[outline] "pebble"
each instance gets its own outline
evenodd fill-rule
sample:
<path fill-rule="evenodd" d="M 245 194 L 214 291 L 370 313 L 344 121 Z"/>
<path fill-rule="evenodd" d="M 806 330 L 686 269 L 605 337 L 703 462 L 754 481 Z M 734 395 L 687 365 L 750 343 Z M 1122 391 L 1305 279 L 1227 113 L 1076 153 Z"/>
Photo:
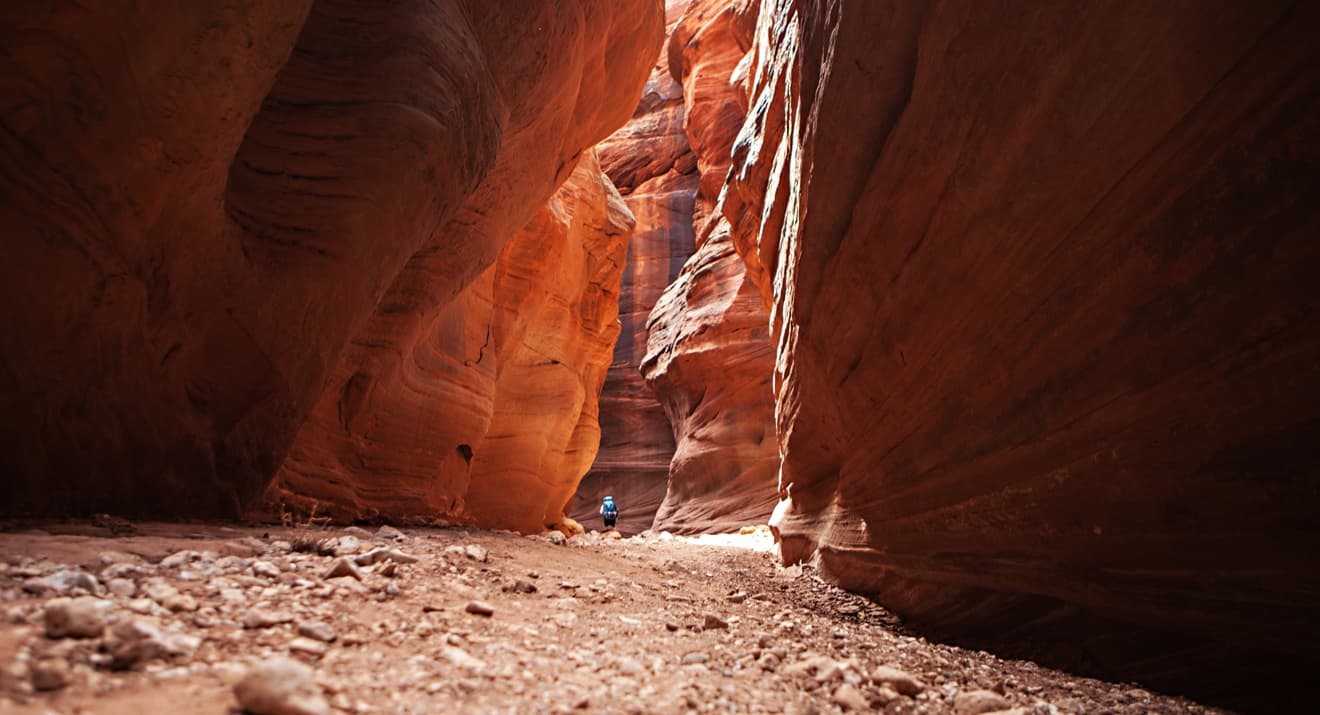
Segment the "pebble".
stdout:
<path fill-rule="evenodd" d="M 45 634 L 50 638 L 93 638 L 101 635 L 106 625 L 100 601 L 89 596 L 75 599 L 57 599 L 48 603 L 44 610 Z"/>
<path fill-rule="evenodd" d="M 877 666 L 872 671 L 870 675 L 872 682 L 881 685 L 888 685 L 894 690 L 903 695 L 914 696 L 925 690 L 926 686 L 909 673 L 889 666 Z"/>
<path fill-rule="evenodd" d="M 262 609 L 252 609 L 245 614 L 242 620 L 242 624 L 245 629 L 262 629 L 285 623 L 291 622 L 294 619 L 290 615 L 283 613 L 269 611 Z"/>
<path fill-rule="evenodd" d="M 469 544 L 464 547 L 464 553 L 467 558 L 483 563 L 487 562 L 489 555 L 488 550 L 481 546 L 476 544 Z"/>
<path fill-rule="evenodd" d="M 704 615 L 703 630 L 722 629 L 728 629 L 729 623 L 718 615 L 708 613 Z"/>
<path fill-rule="evenodd" d="M 112 660 L 111 666 L 118 669 L 127 669 L 151 660 L 190 656 L 200 644 L 200 638 L 180 633 L 165 633 L 154 623 L 140 618 L 119 622 L 111 630 L 111 637 L 105 644 Z"/>
<path fill-rule="evenodd" d="M 567 538 L 561 531 L 553 530 L 546 533 L 544 537 L 546 541 L 553 545 L 565 545 L 567 542 Z"/>
<path fill-rule="evenodd" d="M 297 631 L 300 635 L 327 643 L 334 642 L 337 638 L 337 633 L 330 625 L 316 621 L 302 621 L 297 626 Z"/>
<path fill-rule="evenodd" d="M 347 577 L 351 577 L 358 581 L 362 581 L 363 577 L 362 573 L 358 566 L 351 559 L 345 558 L 339 558 L 334 561 L 329 569 L 322 578 L 326 580 L 336 578 Z"/>
<path fill-rule="evenodd" d="M 133 580 L 125 578 L 113 578 L 108 581 L 106 585 L 109 593 L 117 597 L 124 598 L 130 598 L 136 594 L 137 590 L 137 586 Z"/>
<path fill-rule="evenodd" d="M 858 689 L 851 685 L 845 683 L 837 688 L 832 695 L 831 700 L 845 710 L 850 710 L 862 712 L 870 710 L 870 705 L 868 700 Z"/>
<path fill-rule="evenodd" d="M 62 570 L 53 574 L 40 578 L 29 579 L 23 583 L 23 589 L 30 593 L 43 593 L 49 591 L 64 593 L 79 590 L 98 596 L 101 590 L 100 582 L 92 575 L 81 571 L 67 570 Z"/>
<path fill-rule="evenodd" d="M 272 563 L 264 561 L 256 561 L 251 564 L 251 569 L 254 575 L 275 578 L 279 577 L 281 573 L 280 569 Z"/>
<path fill-rule="evenodd" d="M 685 665 L 706 663 L 709 659 L 709 657 L 707 653 L 696 651 L 698 652 L 690 652 L 684 655 L 681 662 Z"/>
<path fill-rule="evenodd" d="M 309 638 L 303 637 L 298 637 L 289 643 L 289 650 L 296 653 L 301 653 L 314 656 L 318 658 L 324 656 L 328 650 L 327 644 L 323 642 Z"/>
<path fill-rule="evenodd" d="M 376 531 L 376 537 L 379 538 L 393 540 L 404 540 L 406 537 L 404 533 L 397 529 L 387 525 L 383 525 Z"/>
<path fill-rule="evenodd" d="M 727 596 L 726 599 L 730 602 L 735 604 L 744 602 L 748 597 L 746 593 L 741 591 L 737 591 Z"/>
<path fill-rule="evenodd" d="M 465 612 L 476 615 L 486 617 L 491 617 L 494 612 L 493 606 L 483 601 L 477 600 L 472 600 L 465 607 Z"/>
<path fill-rule="evenodd" d="M 525 593 L 527 594 L 538 592 L 538 587 L 529 581 L 522 579 L 514 579 L 505 583 L 502 587 L 502 591 L 507 592 Z"/>
<path fill-rule="evenodd" d="M 957 715 L 980 715 L 1010 709 L 1012 705 L 1006 699 L 997 693 L 987 690 L 974 690 L 959 693 L 954 699 L 953 712 Z"/>
<path fill-rule="evenodd" d="M 33 688 L 38 691 L 51 691 L 61 689 L 69 683 L 69 665 L 63 658 L 44 658 L 33 663 L 30 669 L 30 678 Z"/>
<path fill-rule="evenodd" d="M 316 683 L 311 669 L 298 661 L 283 657 L 273 657 L 252 666 L 232 690 L 241 708 L 254 715 L 329 715 L 330 708 Z"/>

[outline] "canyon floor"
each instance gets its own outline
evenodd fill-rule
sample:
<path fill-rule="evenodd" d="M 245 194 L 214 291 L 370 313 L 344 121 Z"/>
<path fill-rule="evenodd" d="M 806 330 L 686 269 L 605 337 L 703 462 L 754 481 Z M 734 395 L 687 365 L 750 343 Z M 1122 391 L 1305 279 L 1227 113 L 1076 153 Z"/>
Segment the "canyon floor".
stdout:
<path fill-rule="evenodd" d="M 253 709 L 272 713 L 685 713 L 689 712 L 822 713 L 869 711 L 892 713 L 1207 713 L 1223 712 L 1126 684 L 1107 683 L 925 640 L 874 603 L 831 588 L 807 569 L 777 565 L 768 532 L 688 539 L 654 534 L 618 539 L 591 533 L 569 539 L 456 529 L 384 529 L 141 524 L 105 519 L 92 523 L 10 524 L 0 538 L 0 713 L 224 713 L 238 711 L 237 690 Z"/>

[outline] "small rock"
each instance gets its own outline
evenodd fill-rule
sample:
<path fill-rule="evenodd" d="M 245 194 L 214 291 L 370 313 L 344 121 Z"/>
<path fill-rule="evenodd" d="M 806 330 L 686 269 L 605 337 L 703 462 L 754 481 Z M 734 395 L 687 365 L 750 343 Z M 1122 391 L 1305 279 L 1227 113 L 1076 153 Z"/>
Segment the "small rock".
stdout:
<path fill-rule="evenodd" d="M 703 630 L 722 629 L 728 629 L 729 625 L 727 621 L 717 615 L 708 613 L 704 615 Z"/>
<path fill-rule="evenodd" d="M 622 674 L 636 677 L 645 674 L 645 668 L 637 659 L 625 656 L 618 659 L 615 664 L 616 669 Z"/>
<path fill-rule="evenodd" d="M 481 546 L 476 544 L 469 544 L 464 547 L 464 554 L 468 558 L 478 562 L 484 563 L 488 561 L 488 550 Z"/>
<path fill-rule="evenodd" d="M 386 525 L 379 527 L 376 533 L 377 538 L 400 541 L 406 538 L 405 534 L 396 528 Z"/>
<path fill-rule="evenodd" d="M 871 700 L 871 705 L 876 709 L 884 709 L 889 703 L 902 697 L 898 692 L 889 685 L 885 684 L 880 686 L 875 692 Z"/>
<path fill-rule="evenodd" d="M 486 617 L 491 617 L 494 612 L 494 608 L 488 603 L 478 600 L 472 600 L 465 607 L 465 612 L 476 615 Z"/>
<path fill-rule="evenodd" d="M 243 627 L 247 629 L 262 629 L 285 623 L 291 622 L 293 619 L 289 614 L 280 613 L 259 609 L 252 609 L 245 614 L 242 620 Z"/>
<path fill-rule="evenodd" d="M 680 626 L 677 622 L 671 621 L 665 621 L 665 628 L 669 631 L 674 632 L 679 630 Z"/>
<path fill-rule="evenodd" d="M 234 694 L 241 708 L 254 715 L 329 715 L 330 709 L 314 679 L 313 671 L 306 665 L 285 657 L 274 657 L 266 660 L 252 667 L 234 687 Z"/>
<path fill-rule="evenodd" d="M 728 601 L 735 604 L 744 602 L 747 598 L 747 594 L 741 591 L 737 591 L 725 597 Z"/>
<path fill-rule="evenodd" d="M 323 642 L 309 638 L 303 637 L 298 637 L 289 643 L 289 651 L 297 653 L 301 653 L 314 656 L 318 658 L 324 656 L 328 650 L 327 644 Z"/>
<path fill-rule="evenodd" d="M 351 577 L 358 581 L 362 581 L 363 577 L 362 572 L 354 562 L 348 558 L 338 558 L 332 564 L 330 568 L 322 578 L 327 580 L 335 578 L 346 577 Z"/>
<path fill-rule="evenodd" d="M 44 658 L 33 663 L 30 669 L 30 678 L 33 688 L 38 691 L 51 691 L 61 689 L 68 684 L 70 671 L 68 663 L 63 658 Z"/>
<path fill-rule="evenodd" d="M 992 691 L 986 690 L 974 690 L 959 693 L 954 699 L 953 710 L 956 715 L 980 715 L 1009 709 L 1013 706 L 1002 696 Z"/>
<path fill-rule="evenodd" d="M 41 578 L 28 579 L 23 585 L 24 591 L 37 594 L 53 591 L 60 593 L 67 593 L 72 591 L 81 590 L 93 595 L 100 595 L 101 587 L 95 576 L 81 571 L 63 570 Z"/>
<path fill-rule="evenodd" d="M 136 594 L 137 590 L 137 586 L 131 579 L 123 578 L 113 578 L 108 581 L 107 586 L 109 593 L 117 597 L 124 598 L 130 598 Z"/>
<path fill-rule="evenodd" d="M 254 575 L 275 578 L 279 577 L 281 573 L 280 569 L 272 563 L 264 561 L 256 561 L 251 564 L 251 569 Z"/>
<path fill-rule="evenodd" d="M 396 549 L 391 549 L 386 553 L 386 557 L 391 561 L 397 564 L 411 564 L 419 561 L 418 557 L 406 553 Z"/>
<path fill-rule="evenodd" d="M 555 530 L 547 532 L 544 536 L 545 540 L 551 544 L 556 545 L 565 545 L 567 542 L 567 537 L 562 532 Z"/>
<path fill-rule="evenodd" d="M 104 618 L 101 606 L 102 602 L 89 596 L 75 599 L 56 599 L 47 604 L 44 611 L 45 632 L 48 638 L 93 638 L 101 635 L 104 629 Z"/>
<path fill-rule="evenodd" d="M 709 659 L 708 653 L 700 652 L 688 652 L 682 659 L 682 663 L 685 665 L 706 663 Z"/>
<path fill-rule="evenodd" d="M 153 623 L 138 618 L 116 624 L 111 631 L 111 636 L 105 644 L 112 658 L 111 666 L 118 669 L 128 669 L 150 660 L 186 657 L 191 655 L 201 643 L 200 638 L 180 633 L 164 633 Z"/>
<path fill-rule="evenodd" d="M 372 534 L 367 530 L 358 526 L 348 526 L 343 529 L 343 532 L 348 535 L 352 535 L 361 539 L 367 539 L 372 538 Z"/>
<path fill-rule="evenodd" d="M 527 594 L 538 592 L 538 587 L 529 581 L 522 579 L 514 579 L 505 583 L 502 587 L 502 591 L 507 592 L 525 593 Z"/>
<path fill-rule="evenodd" d="M 346 535 L 338 538 L 334 548 L 336 555 L 344 555 L 356 553 L 361 547 L 361 542 L 357 537 L 350 535 Z"/>
<path fill-rule="evenodd" d="M 860 712 L 868 710 L 870 706 L 869 702 L 858 689 L 851 685 L 845 683 L 837 688 L 832 695 L 831 700 L 845 710 L 858 711 Z"/>
<path fill-rule="evenodd" d="M 926 686 L 909 673 L 898 669 L 886 666 L 877 666 L 871 673 L 871 680 L 878 685 L 888 685 L 894 690 L 903 695 L 914 696 L 925 690 Z"/>
<path fill-rule="evenodd" d="M 321 622 L 313 621 L 302 621 L 297 626 L 297 631 L 299 635 L 303 636 L 327 643 L 335 642 L 337 636 L 336 631 L 329 625 Z"/>
<path fill-rule="evenodd" d="M 482 671 L 487 667 L 485 662 L 471 655 L 462 649 L 452 645 L 446 645 L 441 648 L 440 654 L 453 665 L 468 670 L 478 672 Z"/>

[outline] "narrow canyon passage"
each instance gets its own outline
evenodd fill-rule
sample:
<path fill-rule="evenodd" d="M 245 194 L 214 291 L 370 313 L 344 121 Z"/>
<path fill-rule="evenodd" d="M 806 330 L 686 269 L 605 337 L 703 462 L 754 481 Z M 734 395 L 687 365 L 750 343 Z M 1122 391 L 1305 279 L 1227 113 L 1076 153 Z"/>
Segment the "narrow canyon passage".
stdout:
<path fill-rule="evenodd" d="M 67 3 L 13 0 L 0 9 L 0 707 L 32 712 L 223 711 L 236 705 L 253 714 L 428 711 L 1089 713 L 1311 710 L 1298 686 L 1320 665 L 1320 288 L 1320 5 L 1292 0 L 1037 3 L 1026 0 L 227 0 L 159 6 L 131 0 Z M 600 534 L 606 499 L 619 507 L 617 524 Z"/>

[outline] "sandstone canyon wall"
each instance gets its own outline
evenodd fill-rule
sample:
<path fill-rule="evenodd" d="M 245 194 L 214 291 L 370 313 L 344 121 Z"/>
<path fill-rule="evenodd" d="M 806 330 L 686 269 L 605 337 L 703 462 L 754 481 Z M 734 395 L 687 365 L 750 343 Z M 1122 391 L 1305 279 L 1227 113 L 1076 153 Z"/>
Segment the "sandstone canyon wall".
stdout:
<path fill-rule="evenodd" d="M 665 495 L 675 443 L 667 415 L 638 370 L 646 349 L 646 322 L 651 309 L 693 251 L 692 215 L 698 179 L 696 159 L 689 148 L 683 125 L 684 108 L 682 87 L 671 77 L 666 53 L 661 51 L 631 120 L 596 147 L 604 170 L 620 190 L 637 223 L 625 263 L 619 305 L 621 331 L 600 399 L 601 446 L 595 462 L 579 487 L 569 515 L 587 525 L 600 525 L 598 508 L 604 495 L 613 495 L 622 510 L 616 527 L 628 535 L 648 529 Z M 671 34 L 691 0 L 668 0 L 666 7 L 666 37 Z"/>
<path fill-rule="evenodd" d="M 326 391 L 298 435 L 267 499 L 299 513 L 320 513 L 339 520 L 376 519 L 459 522 L 535 531 L 561 524 L 565 505 L 594 457 L 599 439 L 596 404 L 618 328 L 619 284 L 632 218 L 590 150 L 564 185 L 505 246 L 496 261 L 418 331 L 386 331 L 416 315 L 382 303 L 378 346 L 392 345 L 394 350 L 377 349 L 339 389 Z"/>
<path fill-rule="evenodd" d="M 757 29 L 754 98 L 738 142 L 726 207 L 738 248 L 772 300 L 778 428 L 786 493 L 775 518 L 786 560 L 813 557 L 828 576 L 923 624 L 1096 672 L 1255 705 L 1288 696 L 1282 684 L 1313 668 L 1320 623 L 1319 528 L 1320 360 L 1319 221 L 1320 56 L 1316 7 L 1302 3 L 1048 4 L 765 0 Z"/>
<path fill-rule="evenodd" d="M 0 224 L 6 226 L 6 260 L 0 263 L 0 471 L 6 474 L 5 512 L 236 515 L 260 496 L 295 438 L 313 446 L 341 427 L 354 447 L 335 451 L 347 467 L 335 475 L 364 488 L 384 446 L 401 472 L 429 457 L 427 411 L 418 405 L 445 376 L 437 345 L 468 346 L 453 304 L 480 300 L 465 292 L 555 189 L 583 164 L 582 152 L 625 121 L 662 39 L 661 3 L 650 0 L 560 0 L 525 3 L 308 1 L 277 4 L 233 1 L 162 8 L 120 1 L 52 8 L 13 2 L 0 11 Z M 583 357 L 607 338 L 608 267 L 596 266 L 571 306 L 586 332 L 564 331 Z M 564 463 L 588 461 L 590 425 L 560 416 L 531 428 Z M 525 368 L 537 343 L 504 315 L 513 354 L 510 365 Z M 614 205 L 583 238 L 620 241 L 622 208 Z M 544 495 L 563 489 L 563 464 L 544 464 L 535 471 Z M 302 424 L 318 400 L 339 406 L 338 424 Z M 586 357 L 574 368 L 584 391 L 596 380 Z M 538 305 L 546 320 L 569 321 L 570 308 Z M 483 455 L 477 455 L 472 468 L 513 475 Z M 470 419 L 471 398 L 454 404 L 455 420 Z M 516 282 L 536 280 L 513 269 L 506 276 L 513 297 Z M 558 216 L 538 218 L 548 232 L 564 228 Z M 591 399 L 579 394 L 582 417 L 591 413 Z M 510 482 L 521 485 L 533 471 L 520 469 Z M 604 257 L 613 249 L 598 244 L 590 255 Z M 462 446 L 441 445 L 450 461 Z"/>
<path fill-rule="evenodd" d="M 655 528 L 678 532 L 729 531 L 747 524 L 764 523 L 774 505 L 778 455 L 770 380 L 773 370 L 773 353 L 767 330 L 768 318 L 760 293 L 730 241 L 730 225 L 719 208 L 721 189 L 730 166 L 731 148 L 747 109 L 749 57 L 758 10 L 756 3 L 721 0 L 695 0 L 669 38 L 668 53 L 670 72 L 683 84 L 686 134 L 697 160 L 700 182 L 693 218 L 698 248 L 659 300 L 648 321 L 649 341 L 641 369 L 668 413 L 677 443 L 664 502 L 657 512 Z"/>

